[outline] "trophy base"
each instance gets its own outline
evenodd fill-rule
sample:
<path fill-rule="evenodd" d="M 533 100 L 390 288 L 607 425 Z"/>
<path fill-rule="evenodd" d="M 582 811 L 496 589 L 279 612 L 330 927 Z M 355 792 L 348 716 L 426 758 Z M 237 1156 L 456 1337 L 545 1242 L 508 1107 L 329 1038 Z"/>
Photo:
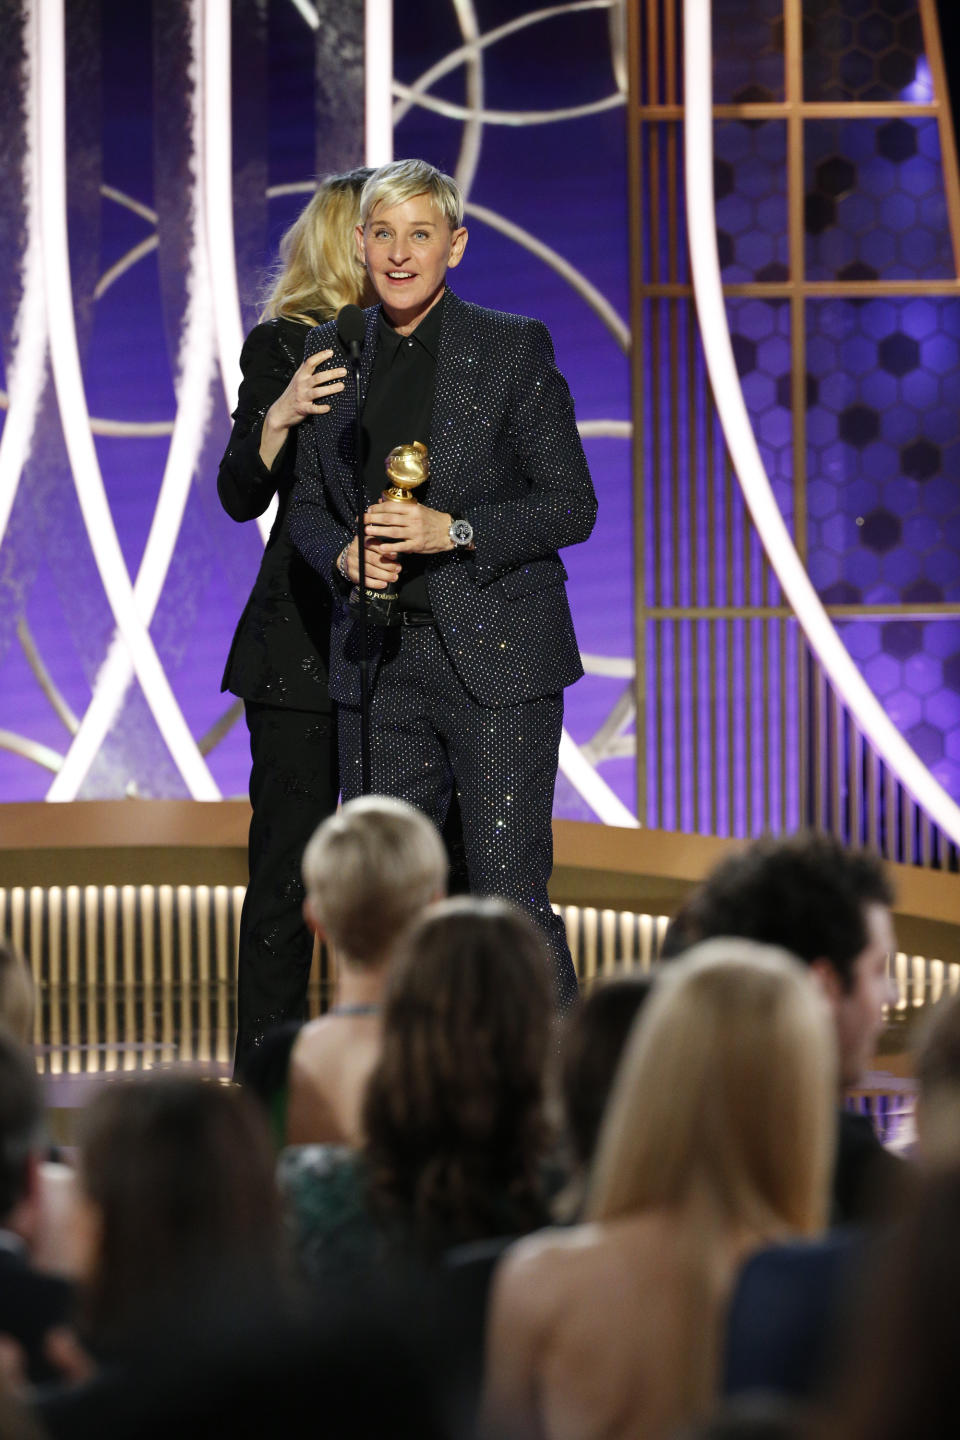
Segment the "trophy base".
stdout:
<path fill-rule="evenodd" d="M 367 588 L 365 592 L 367 620 L 370 624 L 384 628 L 397 626 L 400 622 L 397 590 L 391 586 L 384 590 L 372 590 Z M 360 605 L 360 594 L 359 587 L 355 586 L 351 592 L 348 603 L 352 610 L 359 611 Z"/>

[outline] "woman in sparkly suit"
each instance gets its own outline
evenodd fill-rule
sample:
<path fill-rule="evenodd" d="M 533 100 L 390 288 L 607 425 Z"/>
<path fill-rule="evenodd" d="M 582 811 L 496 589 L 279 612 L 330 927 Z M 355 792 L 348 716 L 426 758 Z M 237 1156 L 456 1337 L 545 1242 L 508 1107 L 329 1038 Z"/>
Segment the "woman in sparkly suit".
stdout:
<path fill-rule="evenodd" d="M 336 807 L 339 788 L 334 723 L 327 676 L 330 621 L 330 590 L 293 547 L 288 534 L 287 512 L 294 481 L 296 428 L 306 416 L 326 414 L 328 397 L 343 388 L 344 369 L 329 367 L 329 349 L 302 359 L 309 328 L 332 317 L 343 304 L 369 304 L 368 280 L 356 255 L 354 234 L 360 192 L 369 169 L 326 178 L 280 244 L 280 271 L 260 322 L 246 339 L 240 361 L 243 376 L 231 438 L 218 470 L 218 495 L 233 520 L 250 521 L 263 514 L 276 495 L 278 507 L 260 569 L 231 646 L 221 687 L 243 699 L 251 743 L 249 883 L 241 917 L 239 944 L 237 1064 L 271 1026 L 303 1015 L 313 940 L 302 919 L 301 857 L 306 843 L 320 821 Z"/>

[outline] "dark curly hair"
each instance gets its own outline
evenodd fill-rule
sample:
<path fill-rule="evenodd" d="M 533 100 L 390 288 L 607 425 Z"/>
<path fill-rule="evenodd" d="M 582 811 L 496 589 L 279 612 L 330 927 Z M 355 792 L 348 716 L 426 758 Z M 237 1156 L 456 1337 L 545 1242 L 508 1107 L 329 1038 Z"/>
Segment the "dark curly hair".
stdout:
<path fill-rule="evenodd" d="M 785 948 L 806 963 L 825 958 L 830 961 L 847 991 L 853 983 L 852 964 L 868 943 L 864 910 L 871 902 L 890 907 L 895 897 L 879 858 L 867 851 L 848 849 L 831 836 L 800 831 L 787 839 L 762 839 L 720 863 L 684 903 L 664 939 L 663 958 L 675 956 L 691 944 L 711 938 L 738 937 Z"/>
<path fill-rule="evenodd" d="M 544 1116 L 544 1078 L 552 1030 L 550 959 L 535 926 L 505 901 L 459 898 L 434 906 L 410 933 L 391 970 L 385 1006 L 382 1055 L 369 1083 L 365 1108 L 366 1157 L 371 1209 L 383 1220 L 401 1222 L 426 1248 L 527 1231 L 547 1222 L 540 1169 L 548 1134 Z"/>

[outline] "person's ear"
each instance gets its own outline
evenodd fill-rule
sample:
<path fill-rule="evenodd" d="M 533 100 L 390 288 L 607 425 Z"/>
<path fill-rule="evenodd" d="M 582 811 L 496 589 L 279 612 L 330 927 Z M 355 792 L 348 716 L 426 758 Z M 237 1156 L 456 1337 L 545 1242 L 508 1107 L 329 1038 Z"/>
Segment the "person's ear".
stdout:
<path fill-rule="evenodd" d="M 460 227 L 452 232 L 448 262 L 448 268 L 456 268 L 462 259 L 469 233 L 465 227 Z"/>
<path fill-rule="evenodd" d="M 364 233 L 364 227 L 360 224 L 355 225 L 355 238 L 358 256 L 362 264 L 366 264 Z"/>
<path fill-rule="evenodd" d="M 302 913 L 305 925 L 313 934 L 319 937 L 321 943 L 326 943 L 327 935 L 312 907 L 309 895 L 304 898 L 302 906 Z"/>
<path fill-rule="evenodd" d="M 814 979 L 827 1001 L 833 1006 L 837 1005 L 842 999 L 845 992 L 840 975 L 835 965 L 824 956 L 811 962 L 809 968 Z"/>

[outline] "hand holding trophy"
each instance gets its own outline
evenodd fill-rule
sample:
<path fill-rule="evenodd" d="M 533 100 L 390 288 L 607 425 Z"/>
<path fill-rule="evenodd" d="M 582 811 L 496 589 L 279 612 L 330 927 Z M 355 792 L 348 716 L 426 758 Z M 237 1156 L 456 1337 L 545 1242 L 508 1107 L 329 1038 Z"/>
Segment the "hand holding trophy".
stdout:
<path fill-rule="evenodd" d="M 430 471 L 428 447 L 420 441 L 395 446 L 385 457 L 385 469 L 389 483 L 380 496 L 381 501 L 404 505 L 419 504 L 412 492 L 428 480 Z M 397 601 L 399 593 L 397 583 L 392 583 L 382 590 L 366 589 L 367 614 L 370 623 L 380 626 L 390 626 L 398 623 Z M 359 588 L 355 587 L 351 594 L 349 603 L 353 607 L 359 607 Z"/>

